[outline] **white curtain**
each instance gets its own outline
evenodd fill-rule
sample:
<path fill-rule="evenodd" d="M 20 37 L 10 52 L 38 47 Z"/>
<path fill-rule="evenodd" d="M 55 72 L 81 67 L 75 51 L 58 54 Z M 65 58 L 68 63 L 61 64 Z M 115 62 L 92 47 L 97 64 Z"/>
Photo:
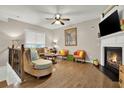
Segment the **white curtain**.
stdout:
<path fill-rule="evenodd" d="M 25 47 L 32 48 L 36 48 L 45 47 L 45 33 L 44 32 L 30 31 L 26 31 L 25 34 Z"/>

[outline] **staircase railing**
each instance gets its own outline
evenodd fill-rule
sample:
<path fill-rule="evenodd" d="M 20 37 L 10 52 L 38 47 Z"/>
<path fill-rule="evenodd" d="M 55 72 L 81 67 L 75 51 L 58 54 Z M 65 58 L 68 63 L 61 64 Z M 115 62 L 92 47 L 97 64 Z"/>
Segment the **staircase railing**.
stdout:
<path fill-rule="evenodd" d="M 17 74 L 21 79 L 23 82 L 24 78 L 24 73 L 23 68 L 23 64 L 24 58 L 23 60 L 24 49 L 24 45 L 21 45 L 21 48 L 14 48 L 14 44 L 11 49 L 10 47 L 9 50 L 9 63 L 10 65 Z"/>

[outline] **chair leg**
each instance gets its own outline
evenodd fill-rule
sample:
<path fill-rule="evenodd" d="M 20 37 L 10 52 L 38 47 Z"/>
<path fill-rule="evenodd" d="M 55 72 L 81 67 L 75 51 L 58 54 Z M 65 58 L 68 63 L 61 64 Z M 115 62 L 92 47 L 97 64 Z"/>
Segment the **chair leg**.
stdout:
<path fill-rule="evenodd" d="M 77 62 L 77 59 L 75 57 L 74 62 Z"/>
<path fill-rule="evenodd" d="M 75 62 L 75 58 L 74 57 L 73 62 Z"/>
<path fill-rule="evenodd" d="M 85 59 L 82 59 L 82 63 L 85 63 Z"/>
<path fill-rule="evenodd" d="M 35 77 L 38 79 L 40 79 L 40 77 Z"/>

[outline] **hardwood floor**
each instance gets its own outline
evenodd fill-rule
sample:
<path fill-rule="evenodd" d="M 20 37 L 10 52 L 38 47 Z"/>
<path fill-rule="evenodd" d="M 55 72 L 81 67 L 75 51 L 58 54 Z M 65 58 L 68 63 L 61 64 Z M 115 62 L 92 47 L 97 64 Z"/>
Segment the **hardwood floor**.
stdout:
<path fill-rule="evenodd" d="M 110 79 L 103 73 L 94 66 L 92 64 L 88 63 L 85 63 L 81 64 L 83 63 L 69 62 L 60 62 L 56 64 L 55 64 L 53 69 L 53 73 L 50 75 L 43 77 L 42 77 L 39 79 L 38 79 L 27 74 L 26 73 L 25 81 L 23 83 L 16 86 L 9 86 L 12 87 L 29 88 L 34 88 L 32 87 L 39 88 L 115 88 L 119 87 L 118 82 L 114 82 Z"/>

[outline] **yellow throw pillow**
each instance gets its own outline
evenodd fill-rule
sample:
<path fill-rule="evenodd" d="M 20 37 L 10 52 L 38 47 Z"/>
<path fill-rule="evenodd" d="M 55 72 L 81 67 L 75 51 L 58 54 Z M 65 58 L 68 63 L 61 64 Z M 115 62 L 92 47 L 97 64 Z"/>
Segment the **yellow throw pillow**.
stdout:
<path fill-rule="evenodd" d="M 80 50 L 79 57 L 82 57 L 83 56 L 83 52 L 81 51 Z"/>
<path fill-rule="evenodd" d="M 64 55 L 65 54 L 63 49 L 62 51 L 61 49 L 61 55 Z"/>

